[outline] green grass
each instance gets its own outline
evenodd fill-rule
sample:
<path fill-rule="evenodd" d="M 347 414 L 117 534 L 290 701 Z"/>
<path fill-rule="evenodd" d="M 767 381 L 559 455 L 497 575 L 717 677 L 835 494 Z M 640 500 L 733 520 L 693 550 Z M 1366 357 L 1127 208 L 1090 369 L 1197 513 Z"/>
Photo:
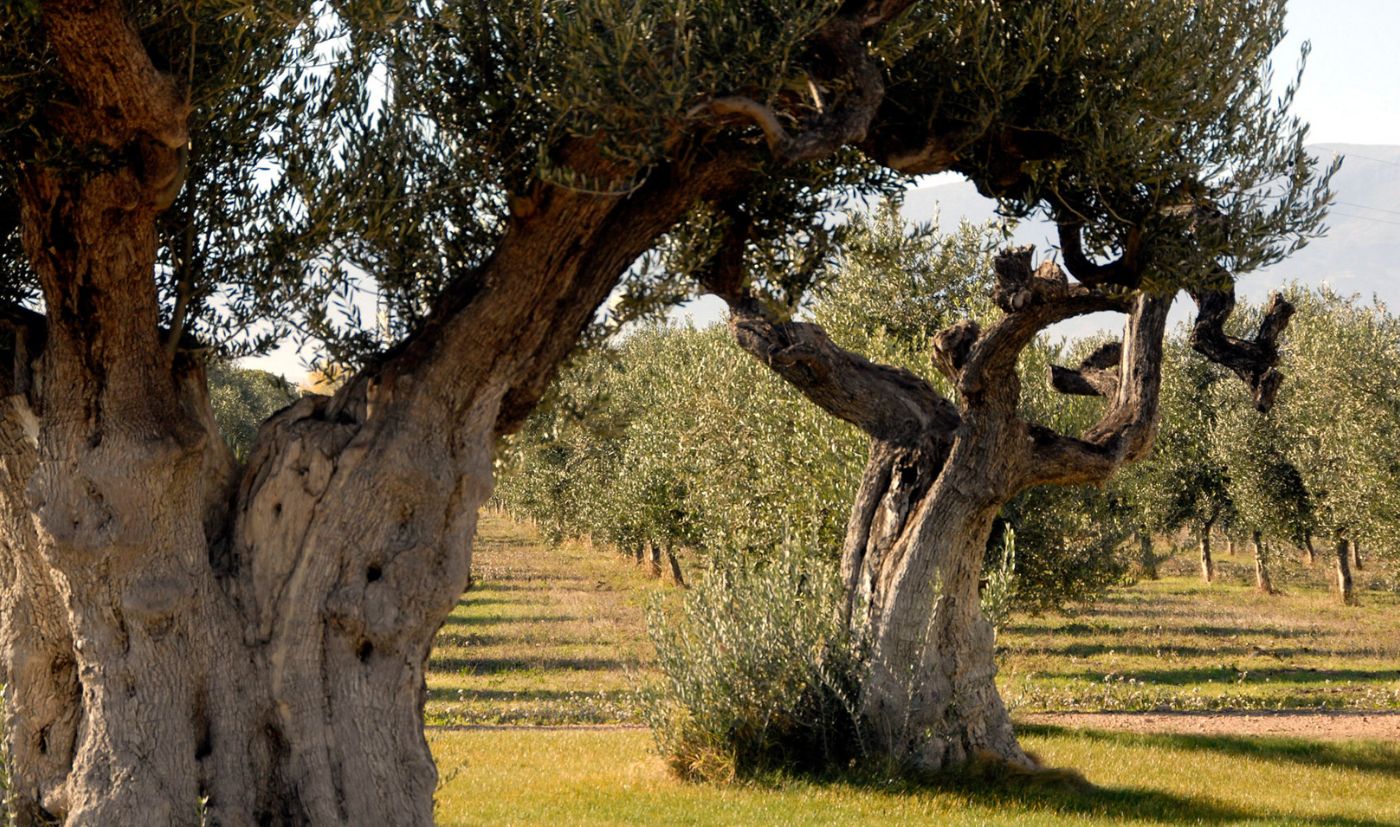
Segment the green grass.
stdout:
<path fill-rule="evenodd" d="M 1294 740 L 1113 734 L 1042 727 L 1025 731 L 1024 743 L 1050 764 L 1079 769 L 1095 787 L 1084 791 L 1065 785 L 946 784 L 939 787 L 788 780 L 721 786 L 689 784 L 675 779 L 651 751 L 648 733 L 635 730 L 488 730 L 431 732 L 429 738 L 445 778 L 438 792 L 439 823 L 446 825 L 659 825 L 1000 824 L 1035 825 L 1133 823 L 1190 824 L 1400 825 L 1400 746 L 1371 743 L 1319 744 Z"/>
<path fill-rule="evenodd" d="M 1221 581 L 1207 586 L 1192 574 L 1180 573 L 1114 590 L 1088 611 L 1076 616 L 1016 616 L 999 639 L 1002 693 L 1015 711 L 1088 710 L 1121 711 L 1244 709 L 1400 709 L 1400 595 L 1390 591 L 1363 590 L 1360 606 L 1341 606 L 1325 588 L 1324 572 L 1293 565 L 1283 569 L 1288 578 L 1282 594 L 1262 595 L 1244 582 L 1245 557 L 1223 561 Z M 1194 565 L 1194 560 L 1174 560 L 1176 570 Z"/>
<path fill-rule="evenodd" d="M 632 700 L 636 683 L 651 678 L 652 648 L 645 631 L 644 607 L 660 583 L 613 554 L 574 541 L 555 548 L 544 546 L 531 529 L 488 511 L 482 514 L 474 561 L 474 581 L 439 633 L 429 664 L 427 718 L 429 725 L 516 724 L 592 724 L 636 721 Z"/>
<path fill-rule="evenodd" d="M 1000 686 L 1015 712 L 1261 709 L 1400 709 L 1400 593 L 1361 588 L 1361 606 L 1342 607 L 1327 590 L 1325 566 L 1308 569 L 1289 559 L 1276 565 L 1281 595 L 1260 595 L 1249 586 L 1249 557 L 1219 557 L 1219 582 L 1206 586 L 1195 575 L 1195 558 L 1183 555 L 1162 565 L 1166 577 L 1113 590 L 1090 610 L 1073 615 L 1014 616 L 999 639 Z M 547 548 L 530 529 L 489 512 L 483 515 L 476 552 L 476 584 L 463 598 L 440 633 L 429 667 L 428 721 L 433 725 L 637 723 L 632 694 L 636 683 L 654 677 L 653 656 L 644 628 L 644 604 L 661 585 L 616 555 L 581 542 Z M 1379 576 L 1373 566 L 1357 578 L 1363 586 Z"/>
<path fill-rule="evenodd" d="M 438 820 L 445 825 L 607 825 L 1046 824 L 1227 824 L 1400 825 L 1400 743 L 1322 742 L 1266 738 L 1143 735 L 1022 726 L 1022 743 L 1050 765 L 1081 771 L 1094 786 L 944 782 L 936 786 L 783 778 L 720 787 L 684 783 L 669 773 L 644 729 L 588 726 L 636 722 L 633 686 L 656 676 L 642 609 L 662 585 L 615 555 L 578 542 L 546 548 L 528 528 L 485 513 L 476 549 L 475 582 L 440 632 L 428 674 L 428 737 L 441 769 Z M 1089 610 L 1073 616 L 1015 616 L 999 640 L 1002 690 L 1015 711 L 1308 708 L 1384 709 L 1400 707 L 1400 595 L 1383 589 L 1362 589 L 1360 607 L 1342 607 L 1327 593 L 1323 571 L 1284 565 L 1276 578 L 1285 593 L 1266 597 L 1247 587 L 1247 558 L 1221 559 L 1222 582 L 1205 587 L 1193 575 L 1194 561 L 1184 555 L 1164 566 L 1165 578 L 1115 590 Z M 452 729 L 483 724 L 571 724 L 575 729 L 527 727 Z"/>

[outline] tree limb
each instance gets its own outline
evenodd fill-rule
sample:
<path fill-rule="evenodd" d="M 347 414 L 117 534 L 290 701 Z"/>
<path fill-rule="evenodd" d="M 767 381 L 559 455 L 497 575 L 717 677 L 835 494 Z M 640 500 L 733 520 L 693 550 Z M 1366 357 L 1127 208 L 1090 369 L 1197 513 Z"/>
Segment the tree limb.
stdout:
<path fill-rule="evenodd" d="M 1141 283 L 1141 269 L 1139 263 L 1141 248 L 1141 231 L 1135 227 L 1129 229 L 1125 252 L 1121 257 L 1109 263 L 1099 264 L 1092 261 L 1083 251 L 1082 236 L 1083 222 L 1078 220 L 1059 220 L 1056 225 L 1062 255 L 1067 269 L 1081 284 L 1088 286 L 1113 285 L 1135 290 Z"/>
<path fill-rule="evenodd" d="M 1029 425 L 1032 447 L 1028 472 L 1023 482 L 1023 487 L 1041 484 L 1070 484 L 1100 482 L 1108 478 L 1116 469 L 1145 455 L 1152 443 L 1158 419 L 1162 355 L 1167 316 L 1173 297 L 1144 294 L 1135 299 L 1119 357 L 1119 380 L 1111 403 L 1099 421 L 1079 438 L 1067 437 L 1041 425 Z M 1098 362 L 1106 361 L 1108 349 L 1100 349 Z"/>
<path fill-rule="evenodd" d="M 1112 342 L 1102 345 L 1082 361 L 1076 370 L 1054 365 L 1049 366 L 1049 376 L 1052 387 L 1058 392 L 1071 395 L 1114 397 L 1117 390 L 1122 347 L 1121 342 Z"/>
<path fill-rule="evenodd" d="M 122 146 L 141 133 L 171 150 L 188 144 L 187 121 L 189 105 L 175 78 L 156 69 L 120 0 L 48 0 L 42 4 L 43 22 L 63 76 L 79 98 L 78 105 L 57 109 L 49 116 L 86 139 L 96 140 L 113 147 Z"/>
<path fill-rule="evenodd" d="M 1217 290 L 1192 290 L 1191 295 L 1199 308 L 1190 338 L 1192 348 L 1213 362 L 1228 368 L 1249 386 L 1257 409 L 1266 412 L 1275 400 L 1284 377 L 1276 368 L 1279 358 L 1279 338 L 1294 312 L 1294 307 L 1277 292 L 1273 293 L 1254 338 L 1246 341 L 1224 333 L 1224 326 L 1235 307 L 1235 293 L 1232 280 L 1227 287 Z"/>
<path fill-rule="evenodd" d="M 1002 401 L 1014 409 L 1019 385 L 1016 375 L 1016 364 L 1020 354 L 1036 335 L 1050 325 L 1074 317 L 1100 311 L 1126 311 L 1130 305 L 1129 297 L 1110 294 L 1078 284 L 1070 284 L 1063 271 L 1052 262 L 1044 262 L 1038 267 L 1032 267 L 1033 246 L 1023 246 L 1004 251 L 996 257 L 994 264 L 997 283 L 993 291 L 993 300 L 1006 314 L 977 339 L 956 377 L 960 393 L 968 400 L 981 398 L 989 389 L 1010 394 Z"/>
<path fill-rule="evenodd" d="M 814 49 L 824 54 L 827 63 L 834 68 L 833 76 L 846 91 L 830 106 L 822 107 L 814 118 L 794 134 L 786 130 L 771 107 L 743 96 L 724 96 L 697 105 L 687 113 L 693 118 L 705 114 L 721 116 L 740 115 L 752 121 L 762 130 L 773 158 L 785 164 L 798 164 L 827 157 L 842 146 L 863 141 L 884 95 L 883 71 L 865 49 L 865 31 L 900 13 L 910 5 L 909 0 L 887 0 L 867 3 L 853 14 L 839 15 L 828 22 L 814 38 Z"/>
<path fill-rule="evenodd" d="M 730 326 L 740 346 L 829 413 L 853 424 L 877 439 L 898 444 L 913 444 L 930 432 L 951 433 L 961 421 L 955 407 L 922 378 L 902 369 L 875 363 L 834 344 L 822 328 L 814 324 L 774 321 L 756 302 L 731 304 Z"/>
<path fill-rule="evenodd" d="M 716 252 L 699 275 L 702 287 L 726 301 L 731 311 L 730 326 L 739 345 L 827 412 L 862 429 L 878 440 L 913 446 L 930 431 L 950 434 L 960 421 L 955 406 L 921 378 L 905 370 L 875 363 L 836 345 L 819 325 L 779 321 L 747 291 L 744 255 L 751 225 L 743 213 L 733 209 Z"/>

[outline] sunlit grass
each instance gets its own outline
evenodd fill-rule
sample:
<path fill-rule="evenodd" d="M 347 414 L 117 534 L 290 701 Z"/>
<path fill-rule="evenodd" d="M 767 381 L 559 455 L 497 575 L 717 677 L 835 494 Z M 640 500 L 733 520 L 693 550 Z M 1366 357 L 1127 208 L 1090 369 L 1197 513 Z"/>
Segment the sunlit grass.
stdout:
<path fill-rule="evenodd" d="M 678 781 L 652 752 L 648 734 L 638 730 L 574 731 L 516 729 L 430 732 L 429 738 L 445 778 L 438 794 L 438 820 L 445 825 L 567 824 L 572 825 L 656 825 L 1005 824 L 1032 825 L 1145 823 L 1386 825 L 1400 823 L 1400 746 L 1366 742 L 1324 745 L 1294 740 L 1131 735 L 1029 728 L 1023 742 L 1050 765 L 1074 767 L 1096 787 L 1086 791 L 1063 785 L 946 784 L 936 787 L 790 779 L 726 786 L 696 785 Z"/>
<path fill-rule="evenodd" d="M 427 717 L 429 724 L 447 725 L 517 723 L 539 724 L 628 722 L 636 719 L 632 701 L 636 683 L 649 677 L 653 654 L 644 627 L 644 605 L 659 583 L 615 555 L 578 542 L 549 548 L 527 527 L 486 511 L 478 533 L 473 587 L 465 594 L 440 631 L 429 664 Z"/>
<path fill-rule="evenodd" d="M 438 793 L 438 821 L 451 825 L 790 825 L 939 823 L 961 825 L 1188 824 L 1400 825 L 1400 744 L 1126 734 L 1022 726 L 1022 742 L 1051 766 L 1073 768 L 1097 786 L 1087 791 L 1062 784 L 1026 786 L 943 782 L 938 787 L 845 780 L 780 779 L 726 786 L 690 785 L 671 776 L 644 729 L 429 729 L 443 780 Z M 1194 561 L 1184 556 L 1163 566 L 1168 577 L 1115 590 L 1091 610 L 1072 616 L 1016 616 L 999 639 L 1002 691 L 1020 713 L 1047 709 L 1386 708 L 1400 705 L 1400 596 L 1383 590 L 1364 590 L 1360 607 L 1342 607 L 1325 591 L 1325 572 L 1287 565 L 1277 578 L 1285 593 L 1266 597 L 1248 588 L 1246 558 L 1221 560 L 1222 582 L 1206 586 L 1192 576 Z M 642 607 L 661 585 L 612 553 L 575 542 L 548 548 L 529 529 L 488 513 L 477 545 L 476 582 L 441 630 L 428 675 L 430 725 L 634 723 L 633 688 L 656 674 Z"/>
<path fill-rule="evenodd" d="M 1263 595 L 1231 575 L 1231 562 L 1223 562 L 1223 582 L 1206 585 L 1193 576 L 1180 574 L 1115 590 L 1088 611 L 1076 616 L 1017 616 L 999 639 L 1002 690 L 1009 703 L 1021 711 L 1058 710 L 1353 709 L 1400 709 L 1400 594 L 1375 590 L 1363 592 L 1361 606 L 1342 606 L 1325 589 L 1322 572 L 1293 571 L 1283 594 Z M 1193 561 L 1176 561 L 1179 569 Z"/>

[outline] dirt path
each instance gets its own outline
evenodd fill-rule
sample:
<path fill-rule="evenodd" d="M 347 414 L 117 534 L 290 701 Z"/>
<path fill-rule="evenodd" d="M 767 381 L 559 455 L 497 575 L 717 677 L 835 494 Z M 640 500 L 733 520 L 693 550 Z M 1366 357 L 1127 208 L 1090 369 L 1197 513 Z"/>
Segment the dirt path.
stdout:
<path fill-rule="evenodd" d="M 1018 722 L 1078 728 L 1150 733 L 1213 735 L 1270 736 L 1330 740 L 1377 740 L 1400 741 L 1400 712 L 1304 711 L 1281 712 L 1055 713 L 1040 713 L 1017 716 Z"/>

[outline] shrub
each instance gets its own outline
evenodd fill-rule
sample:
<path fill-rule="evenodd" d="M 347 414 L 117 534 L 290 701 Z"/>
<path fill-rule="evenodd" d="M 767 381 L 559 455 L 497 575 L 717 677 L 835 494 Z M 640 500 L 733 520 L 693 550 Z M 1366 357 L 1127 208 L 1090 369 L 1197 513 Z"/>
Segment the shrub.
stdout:
<path fill-rule="evenodd" d="M 994 629 L 999 632 L 1013 609 L 1017 596 L 1019 578 L 1016 569 L 1016 537 L 1014 529 L 1007 527 L 1003 534 L 1000 560 L 987 567 L 985 586 L 982 590 L 980 602 L 983 613 Z"/>
<path fill-rule="evenodd" d="M 826 557 L 801 553 L 789 546 L 764 561 L 737 555 L 714 555 L 703 577 L 669 611 L 658 597 L 649 610 L 648 624 L 664 679 L 644 699 L 643 710 L 661 753 L 681 777 L 719 782 L 768 770 L 810 770 L 847 763 L 859 746 L 859 726 L 852 694 L 859 662 L 839 615 L 841 588 L 835 565 Z"/>

